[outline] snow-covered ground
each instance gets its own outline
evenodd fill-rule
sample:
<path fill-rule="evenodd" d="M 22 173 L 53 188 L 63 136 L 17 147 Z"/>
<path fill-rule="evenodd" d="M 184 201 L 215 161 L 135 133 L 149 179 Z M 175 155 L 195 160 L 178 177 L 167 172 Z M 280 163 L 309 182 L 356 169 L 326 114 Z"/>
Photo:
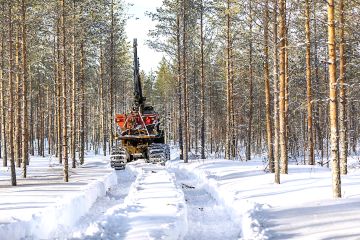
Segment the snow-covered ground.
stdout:
<path fill-rule="evenodd" d="M 179 187 L 181 187 L 184 193 L 187 206 L 188 220 L 188 231 L 184 238 L 187 240 L 206 240 L 210 239 L 215 240 L 232 239 L 236 239 L 240 236 L 241 228 L 231 219 L 226 207 L 220 204 L 212 197 L 203 184 L 197 180 L 194 176 L 178 169 L 171 169 L 169 170 L 175 172 L 176 179 Z M 218 227 L 220 222 L 222 227 Z"/>
<path fill-rule="evenodd" d="M 183 192 L 176 187 L 174 177 L 163 166 L 151 165 L 137 162 L 128 164 L 126 171 L 131 171 L 136 172 L 137 176 L 135 180 L 130 187 L 128 195 L 124 199 L 117 204 L 109 207 L 104 214 L 100 214 L 95 221 L 91 220 L 88 224 L 88 228 L 81 230 L 76 230 L 72 236 L 75 239 L 172 239 L 181 239 L 186 232 L 187 227 L 186 216 L 186 207 Z M 100 205 L 103 200 L 100 199 Z"/>
<path fill-rule="evenodd" d="M 231 161 L 218 159 L 206 160 L 195 160 L 185 164 L 178 160 L 178 152 L 173 148 L 172 159 L 165 166 L 153 165 L 138 161 L 128 164 L 124 171 L 115 171 L 109 168 L 108 159 L 89 155 L 85 165 L 76 169 L 71 169 L 70 183 L 62 183 L 62 168 L 53 160 L 45 158 L 32 158 L 28 179 L 19 179 L 17 187 L 10 187 L 8 168 L 0 168 L 0 239 L 155 239 L 360 239 L 360 177 L 359 160 L 351 159 L 349 175 L 342 177 L 342 199 L 333 201 L 331 191 L 331 173 L 329 169 L 320 167 L 289 165 L 289 175 L 281 175 L 281 185 L 274 184 L 274 175 L 265 172 L 262 160 L 255 160 L 248 162 Z"/>
<path fill-rule="evenodd" d="M 241 162 L 215 159 L 217 160 L 200 160 L 185 164 L 178 161 L 167 162 L 168 167 L 195 177 L 202 183 L 209 194 L 230 213 L 233 222 L 239 225 L 243 234 L 239 236 L 243 239 L 360 239 L 360 169 L 352 168 L 347 176 L 342 176 L 342 187 L 343 199 L 333 200 L 331 186 L 331 173 L 329 169 L 320 167 L 289 165 L 289 175 L 281 175 L 282 184 L 278 185 L 274 184 L 274 175 L 264 172 L 265 167 L 261 161 Z M 352 166 L 356 166 L 354 158 Z"/>
<path fill-rule="evenodd" d="M 0 173 L 0 239 L 20 239 L 24 238 L 45 239 L 50 238 L 54 235 L 54 231 L 68 228 L 76 224 L 80 217 L 86 214 L 99 196 L 104 196 L 109 188 L 117 183 L 116 173 L 107 167 L 108 163 L 107 159 L 100 157 L 91 156 L 86 159 L 86 165 L 75 169 L 70 169 L 70 183 L 64 183 L 62 176 L 63 170 L 61 166 L 57 164 L 55 159 L 49 158 L 31 158 L 31 162 L 28 172 L 28 177 L 26 180 L 18 177 L 18 186 L 14 187 L 10 187 L 9 176 L 10 172 L 8 168 L 1 168 Z M 18 176 L 21 176 L 19 168 Z"/>

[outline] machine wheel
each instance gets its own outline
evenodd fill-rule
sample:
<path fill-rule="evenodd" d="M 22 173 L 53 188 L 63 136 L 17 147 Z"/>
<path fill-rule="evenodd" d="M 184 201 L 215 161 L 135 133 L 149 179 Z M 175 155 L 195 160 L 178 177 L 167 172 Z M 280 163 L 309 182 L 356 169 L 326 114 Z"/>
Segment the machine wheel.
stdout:
<path fill-rule="evenodd" d="M 147 162 L 154 163 L 158 163 L 165 164 L 166 161 L 170 160 L 170 149 L 168 145 L 166 144 L 154 143 L 150 145 L 148 149 L 148 157 Z"/>
<path fill-rule="evenodd" d="M 121 170 L 125 169 L 125 166 L 127 162 L 127 158 L 128 159 L 126 150 L 123 147 L 119 146 L 114 146 L 111 153 L 110 158 L 111 167 L 115 169 L 116 170 Z"/>

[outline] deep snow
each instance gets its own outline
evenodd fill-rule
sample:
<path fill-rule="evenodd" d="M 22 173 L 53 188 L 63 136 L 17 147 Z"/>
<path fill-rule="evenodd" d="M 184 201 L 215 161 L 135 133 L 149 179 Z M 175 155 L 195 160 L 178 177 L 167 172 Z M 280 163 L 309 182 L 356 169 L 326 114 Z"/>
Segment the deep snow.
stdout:
<path fill-rule="evenodd" d="M 28 179 L 24 180 L 19 177 L 17 187 L 10 187 L 9 176 L 10 172 L 8 168 L 1 168 L 0 177 L 0 239 L 21 239 L 25 238 L 36 239 L 47 239 L 52 237 L 56 231 L 70 227 L 76 224 L 80 217 L 86 214 L 99 196 L 104 196 L 109 187 L 116 184 L 116 173 L 107 167 L 108 163 L 107 158 L 91 156 L 86 159 L 86 163 L 84 166 L 70 170 L 70 183 L 64 183 L 62 177 L 62 167 L 57 164 L 54 158 L 31 158 L 31 164 L 28 170 Z M 21 176 L 20 171 L 18 176 Z"/>
<path fill-rule="evenodd" d="M 218 203 L 206 190 L 203 184 L 197 180 L 194 176 L 178 169 L 171 169 L 175 174 L 178 185 L 181 187 L 184 193 L 187 206 L 188 220 L 188 232 L 183 239 L 188 240 L 206 240 L 210 239 L 214 240 L 233 239 L 237 239 L 240 235 L 241 227 L 232 221 L 226 208 Z M 220 223 L 222 227 L 219 227 Z"/>
<path fill-rule="evenodd" d="M 168 166 L 195 176 L 202 182 L 209 193 L 231 213 L 232 221 L 240 225 L 242 230 L 242 239 L 360 239 L 360 173 L 358 168 L 359 164 L 356 159 L 350 159 L 351 167 L 348 176 L 342 176 L 342 187 L 343 199 L 332 200 L 331 179 L 331 170 L 322 167 L 289 165 L 289 175 L 281 175 L 281 185 L 274 184 L 274 175 L 264 172 L 265 167 L 260 159 L 249 162 L 241 162 L 216 159 L 217 160 L 197 160 L 187 164 L 176 161 L 168 162 Z"/>
<path fill-rule="evenodd" d="M 342 177 L 342 187 L 343 199 L 333 200 L 331 192 L 331 170 L 321 167 L 289 165 L 289 175 L 281 175 L 281 185 L 274 184 L 274 175 L 264 172 L 265 165 L 260 159 L 247 162 L 231 161 L 218 159 L 206 160 L 195 160 L 185 164 L 179 161 L 176 149 L 172 149 L 172 160 L 163 166 L 149 164 L 139 161 L 128 164 L 125 171 L 115 171 L 109 168 L 108 159 L 89 155 L 84 166 L 71 170 L 70 183 L 62 183 L 62 169 L 52 158 L 32 158 L 28 179 L 19 179 L 17 187 L 9 187 L 9 168 L 0 168 L 0 239 L 163 239 L 360 239 L 360 172 L 358 159 L 350 159 L 350 170 L 348 175 Z"/>
<path fill-rule="evenodd" d="M 183 193 L 176 187 L 174 178 L 164 167 L 155 165 L 150 165 L 142 163 L 131 163 L 126 166 L 131 171 L 136 172 L 137 176 L 135 181 L 130 187 L 129 192 L 122 203 L 111 206 L 94 221 L 91 220 L 88 228 L 81 230 L 76 230 L 72 237 L 76 239 L 152 239 L 181 239 L 185 232 L 187 227 L 186 220 L 186 208 Z"/>
<path fill-rule="evenodd" d="M 96 223 L 101 221 L 104 215 L 108 209 L 124 203 L 124 201 L 130 190 L 131 184 L 136 180 L 136 174 L 129 170 L 129 168 L 124 171 L 116 171 L 117 179 L 117 184 L 110 187 L 105 196 L 99 197 L 86 215 L 80 218 L 80 219 L 76 225 L 72 227 L 56 233 L 57 238 L 80 239 L 85 238 L 94 234 L 97 228 Z"/>

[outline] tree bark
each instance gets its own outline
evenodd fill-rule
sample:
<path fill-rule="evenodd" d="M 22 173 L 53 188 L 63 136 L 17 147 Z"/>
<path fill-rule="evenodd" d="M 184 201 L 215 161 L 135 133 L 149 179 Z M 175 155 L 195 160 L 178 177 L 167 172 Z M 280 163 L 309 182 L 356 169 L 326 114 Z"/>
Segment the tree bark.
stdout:
<path fill-rule="evenodd" d="M 312 94 L 312 81 L 311 76 L 312 72 L 311 65 L 311 45 L 310 22 L 310 7 L 309 0 L 305 0 L 305 16 L 306 20 L 305 23 L 306 45 L 306 70 L 307 92 L 307 121 L 308 143 L 308 163 L 309 165 L 313 165 L 315 164 L 314 153 L 313 120 Z"/>
<path fill-rule="evenodd" d="M 185 124 L 184 132 L 184 137 L 185 135 L 184 142 L 185 140 L 183 156 L 184 158 L 184 162 L 186 163 L 188 162 L 189 142 L 189 124 L 188 103 L 188 95 L 187 64 L 187 52 L 186 54 L 187 48 L 187 0 L 183 0 L 183 31 L 183 46 L 182 59 L 183 65 L 182 63 L 183 71 L 183 87 L 184 95 L 183 93 L 184 99 L 184 126 Z"/>
<path fill-rule="evenodd" d="M 253 51 L 252 34 L 253 28 L 252 23 L 253 19 L 252 12 L 252 6 L 251 1 L 253 0 L 249 0 L 249 6 L 250 10 L 249 19 L 250 42 L 249 47 L 249 106 L 248 121 L 247 136 L 246 157 L 246 161 L 251 160 L 251 155 L 252 135 L 252 131 L 253 111 L 253 60 Z"/>
<path fill-rule="evenodd" d="M 0 102 L 1 106 L 0 105 L 1 117 L 1 141 L 3 152 L 2 156 L 3 160 L 3 167 L 7 167 L 8 163 L 8 156 L 7 141 L 7 137 L 6 130 L 7 128 L 5 100 L 5 90 L 6 90 L 4 74 L 3 70 L 5 66 L 4 65 L 5 53 L 4 55 L 5 47 L 4 40 L 5 36 L 4 27 L 4 21 L 5 23 L 4 19 L 2 22 L 1 39 L 1 47 L 0 51 L 1 57 L 0 82 L 1 94 L 0 98 Z M 3 1 L 2 6 L 2 12 L 4 16 L 5 14 L 5 4 Z"/>
<path fill-rule="evenodd" d="M 178 101 L 179 107 L 178 105 L 179 123 L 179 139 L 180 155 L 180 159 L 184 160 L 184 151 L 183 130 L 183 122 L 182 101 L 182 95 L 181 91 L 182 87 L 181 70 L 181 56 L 180 29 L 180 9 L 178 9 L 178 12 L 176 18 L 176 32 L 177 62 L 177 78 L 178 84 Z M 179 0 L 177 0 L 177 4 L 179 7 Z"/>
<path fill-rule="evenodd" d="M 28 149 L 29 141 L 29 135 L 28 131 L 29 127 L 28 106 L 28 97 L 27 80 L 28 76 L 27 67 L 27 42 L 26 13 L 27 8 L 26 5 L 26 0 L 22 0 L 22 56 L 22 81 L 23 83 L 22 90 L 23 116 L 22 140 L 22 150 L 23 176 L 25 179 L 27 176 L 27 165 L 29 162 L 29 153 Z"/>
<path fill-rule="evenodd" d="M 274 15 L 273 30 L 274 38 L 273 43 L 274 41 L 273 58 L 274 63 L 273 66 L 273 74 L 274 82 L 273 80 L 274 102 L 274 147 L 275 179 L 275 183 L 280 184 L 280 170 L 279 147 L 279 92 L 278 69 L 278 46 L 277 48 L 278 41 L 278 37 L 277 33 L 278 29 L 277 13 L 278 9 L 277 0 L 274 0 Z"/>
<path fill-rule="evenodd" d="M 64 181 L 67 182 L 69 181 L 68 162 L 68 145 L 67 124 L 67 88 L 66 67 L 66 40 L 65 13 L 66 9 L 65 0 L 61 0 L 61 4 L 62 14 L 61 18 L 62 36 L 62 64 L 61 68 L 62 86 L 62 99 L 63 97 L 62 106 L 63 110 L 62 115 L 63 126 L 62 127 L 63 132 L 62 136 L 63 140 L 63 149 L 64 171 Z"/>
<path fill-rule="evenodd" d="M 339 78 L 340 82 L 340 91 L 339 98 L 340 96 L 339 115 L 339 144 L 340 156 L 341 170 L 341 174 L 346 175 L 347 173 L 347 163 L 348 141 L 347 135 L 348 130 L 347 111 L 347 96 L 345 83 L 346 81 L 346 68 L 345 45 L 346 45 L 345 38 L 345 17 L 344 0 L 340 0 L 340 42 L 339 50 L 340 52 L 340 58 L 339 62 L 340 66 L 340 74 Z"/>
<path fill-rule="evenodd" d="M 21 139 L 22 135 L 21 124 L 21 80 L 20 72 L 21 70 L 20 59 L 20 24 L 17 24 L 16 33 L 16 38 L 15 36 L 16 41 L 15 48 L 15 77 L 16 81 L 15 92 L 14 106 L 15 110 L 15 127 L 14 125 L 15 131 L 15 135 L 14 144 L 15 152 L 14 154 L 16 162 L 16 167 L 21 167 Z"/>
<path fill-rule="evenodd" d="M 227 159 L 231 159 L 232 139 L 233 141 L 232 130 L 232 120 L 231 99 L 232 95 L 231 92 L 232 88 L 231 83 L 231 28 L 230 30 L 231 26 L 230 5 L 231 1 L 227 0 L 226 21 L 226 86 L 227 86 L 226 90 L 227 96 L 226 95 L 227 103 L 226 125 L 226 141 L 225 148 L 226 146 L 225 157 Z"/>
<path fill-rule="evenodd" d="M 286 81 L 285 70 L 286 72 L 285 65 L 285 52 L 286 22 L 286 9 L 285 11 L 286 1 L 284 0 L 279 0 L 279 15 L 280 19 L 279 26 L 279 35 L 280 39 L 279 48 L 280 49 L 279 56 L 279 69 L 280 73 L 279 80 L 280 85 L 279 90 L 279 138 L 281 161 L 281 174 L 288 174 L 288 163 L 286 133 L 286 129 L 285 98 L 285 90 L 286 86 L 285 81 Z"/>
<path fill-rule="evenodd" d="M 57 41 L 56 45 L 57 50 L 56 63 L 56 73 L 57 71 L 56 84 L 57 104 L 57 127 L 58 125 L 57 132 L 57 149 L 58 153 L 59 163 L 62 164 L 62 146 L 63 142 L 62 133 L 62 112 L 61 103 L 62 105 L 61 96 L 62 82 L 60 64 L 61 59 L 60 40 L 60 22 L 58 18 L 56 25 L 57 25 Z"/>
<path fill-rule="evenodd" d="M 80 79 L 80 143 L 79 156 L 79 160 L 81 165 L 84 164 L 85 141 L 85 63 L 84 44 L 82 40 L 81 45 L 81 50 L 80 48 L 81 54 L 81 59 L 80 64 L 81 64 L 80 68 L 81 72 Z"/>
<path fill-rule="evenodd" d="M 13 5 L 12 7 L 12 2 L 9 2 L 8 5 L 8 35 L 9 33 L 8 38 L 9 45 L 8 49 L 9 53 L 9 67 L 8 65 L 9 73 L 9 98 L 8 102 L 9 108 L 8 107 L 9 114 L 8 112 L 9 132 L 9 150 L 11 170 L 11 182 L 12 186 L 16 186 L 17 185 L 15 168 L 14 149 L 14 111 L 13 106 L 14 108 L 13 79 L 13 28 L 12 11 Z"/>
<path fill-rule="evenodd" d="M 101 122 L 101 130 L 103 154 L 105 157 L 106 155 L 106 116 L 105 105 L 104 100 L 105 102 L 104 85 L 104 62 L 103 49 L 101 45 L 100 54 L 100 102 Z"/>
<path fill-rule="evenodd" d="M 177 31 L 177 37 L 176 35 L 177 41 L 177 68 L 178 94 L 178 111 L 179 117 L 178 126 L 179 124 L 178 134 L 180 153 L 180 158 L 182 161 L 184 156 L 183 135 L 183 123 L 182 102 L 182 90 L 181 65 L 181 44 L 180 39 L 181 35 L 180 30 L 181 30 L 180 21 L 180 9 L 178 9 L 177 17 L 176 21 Z M 179 7 L 179 0 L 177 0 L 177 4 Z"/>
<path fill-rule="evenodd" d="M 336 75 L 336 55 L 335 32 L 335 23 L 334 19 L 335 11 L 335 5 L 334 0 L 328 0 L 328 38 L 329 60 L 329 96 L 330 100 L 329 107 L 330 131 L 331 154 L 332 170 L 332 176 L 333 198 L 341 198 L 341 179 L 340 175 L 339 152 L 338 134 L 337 115 L 337 91 L 336 86 L 337 82 Z"/>
<path fill-rule="evenodd" d="M 109 145 L 110 143 L 109 151 L 112 149 L 114 137 L 113 124 L 114 120 L 114 88 L 113 90 L 114 82 L 114 69 L 115 59 L 114 54 L 115 56 L 114 41 L 114 0 L 111 0 L 111 20 L 110 41 L 110 81 L 109 85 L 110 85 L 109 90 L 110 96 L 110 103 L 109 114 L 110 118 L 109 119 L 110 127 L 109 131 L 110 137 L 109 141 L 110 139 Z"/>
<path fill-rule="evenodd" d="M 314 23 L 313 27 L 314 31 L 314 46 L 315 68 L 315 80 L 316 84 L 315 88 L 320 89 L 322 88 L 322 84 L 320 83 L 319 70 L 318 46 L 317 27 L 317 16 L 316 11 L 317 5 L 316 1 L 314 2 L 313 3 L 313 15 Z M 321 163 L 323 163 L 324 151 L 324 142 L 323 144 L 324 138 L 323 129 L 321 128 L 323 115 L 322 103 L 318 102 L 316 107 L 317 113 L 316 112 L 317 115 L 315 123 L 317 135 L 318 143 L 318 149 L 320 150 L 321 158 Z M 321 95 L 317 92 L 315 96 L 319 96 Z M 314 139 L 316 139 L 315 136 Z"/>
<path fill-rule="evenodd" d="M 200 117 L 201 121 L 201 131 L 200 135 L 201 141 L 201 159 L 205 159 L 205 116 L 206 109 L 205 102 L 205 78 L 204 57 L 204 28 L 204 23 L 203 19 L 204 15 L 204 4 L 203 0 L 201 0 L 200 21 L 200 27 L 201 47 L 201 107 L 200 111 L 201 111 Z"/>
<path fill-rule="evenodd" d="M 72 37 L 72 82 L 71 80 L 72 85 L 71 88 L 72 92 L 71 97 L 71 123 L 70 121 L 71 128 L 70 133 L 71 131 L 71 144 L 70 142 L 71 147 L 70 148 L 71 152 L 72 168 L 76 168 L 76 40 L 75 36 L 76 26 L 75 27 L 76 22 L 75 11 L 76 11 L 75 4 L 75 0 L 73 0 L 73 14 L 72 21 L 73 27 L 72 25 L 73 30 Z"/>
<path fill-rule="evenodd" d="M 266 120 L 267 140 L 268 156 L 269 166 L 269 170 L 272 174 L 274 171 L 274 166 L 273 143 L 273 133 L 271 117 L 271 99 L 269 74 L 269 30 L 268 32 L 269 24 L 269 0 L 266 0 L 265 4 L 264 25 L 264 78 L 265 88 L 266 110 Z"/>

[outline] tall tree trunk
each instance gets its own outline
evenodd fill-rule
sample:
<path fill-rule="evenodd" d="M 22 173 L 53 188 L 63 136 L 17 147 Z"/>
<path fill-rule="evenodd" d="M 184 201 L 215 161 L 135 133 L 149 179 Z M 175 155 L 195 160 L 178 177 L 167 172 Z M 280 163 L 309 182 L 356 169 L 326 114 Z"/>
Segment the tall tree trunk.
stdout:
<path fill-rule="evenodd" d="M 334 0 L 328 0 L 328 38 L 329 60 L 328 64 L 329 66 L 329 95 L 330 99 L 329 108 L 330 130 L 331 153 L 332 169 L 332 175 L 333 197 L 336 198 L 341 198 L 341 179 L 340 175 L 339 152 L 338 134 L 337 117 L 337 91 L 336 86 L 337 82 L 336 75 L 336 54 L 335 31 L 335 23 L 334 19 L 335 11 L 335 5 Z"/>
<path fill-rule="evenodd" d="M 201 111 L 200 117 L 201 121 L 201 131 L 200 135 L 201 141 L 201 159 L 205 159 L 205 110 L 206 112 L 205 105 L 205 79 L 204 58 L 204 23 L 203 19 L 204 15 L 204 4 L 203 0 L 201 0 L 200 21 L 200 27 L 201 47 L 201 107 L 200 111 Z"/>
<path fill-rule="evenodd" d="M 39 110 L 40 114 L 40 136 L 40 155 L 43 157 L 45 157 L 45 96 L 44 98 L 45 92 L 45 86 L 40 85 L 39 88 L 39 94 L 41 90 L 40 101 L 40 106 Z"/>
<path fill-rule="evenodd" d="M 315 67 L 315 76 L 316 88 L 321 90 L 322 84 L 320 83 L 319 70 L 318 46 L 317 25 L 317 18 L 316 9 L 317 5 L 316 1 L 314 2 L 313 3 L 313 12 L 314 26 L 313 24 L 314 32 L 314 47 Z M 318 147 L 321 153 L 321 161 L 323 164 L 324 148 L 324 143 L 323 145 L 324 137 L 323 130 L 321 127 L 323 112 L 322 107 L 322 103 L 318 102 L 316 107 L 317 111 L 317 119 L 315 123 L 316 127 L 318 143 Z M 316 93 L 318 97 L 320 96 L 320 93 Z"/>
<path fill-rule="evenodd" d="M 44 127 L 46 127 L 45 132 L 45 137 L 47 140 L 48 145 L 47 148 L 48 154 L 50 155 L 51 144 L 50 135 L 50 131 L 49 127 L 50 127 L 49 121 L 50 117 L 50 102 L 49 89 L 49 85 L 47 85 L 45 90 L 46 94 L 46 100 L 44 100 L 46 103 L 46 110 L 44 111 L 45 113 L 45 118 Z"/>
<path fill-rule="evenodd" d="M 33 90 L 32 92 L 33 86 L 33 79 L 31 74 L 30 73 L 29 75 L 29 90 L 30 88 L 29 95 L 29 107 L 30 111 L 29 122 L 29 140 L 30 146 L 29 144 L 30 149 L 29 153 L 33 156 L 35 155 L 35 145 L 34 147 L 35 142 L 34 125 L 34 113 L 33 94 Z M 29 72 L 31 73 L 31 64 L 29 67 Z"/>
<path fill-rule="evenodd" d="M 48 154 L 51 155 L 53 146 L 52 148 L 53 143 L 52 134 L 52 118 L 53 114 L 51 113 L 53 112 L 52 105 L 52 101 L 51 103 L 52 98 L 50 95 L 50 86 L 47 86 L 46 92 L 47 100 L 46 99 L 47 104 L 47 108 L 46 112 L 47 116 L 47 130 L 48 148 Z"/>
<path fill-rule="evenodd" d="M 57 75 L 56 79 L 57 109 L 57 127 L 58 125 L 57 132 L 57 149 L 58 153 L 59 163 L 62 164 L 62 146 L 63 142 L 62 133 L 62 119 L 61 96 L 62 82 L 60 64 L 61 59 L 60 40 L 60 22 L 61 21 L 57 20 L 57 44 L 56 42 L 57 48 L 56 67 Z"/>
<path fill-rule="evenodd" d="M 286 85 L 285 83 L 286 79 L 285 73 L 286 69 L 285 68 L 285 50 L 286 44 L 285 46 L 286 28 L 286 10 L 285 12 L 286 0 L 279 0 L 279 15 L 280 19 L 279 26 L 279 32 L 280 42 L 279 46 L 280 50 L 279 55 L 279 69 L 280 73 L 279 80 L 280 85 L 279 90 L 279 142 L 280 146 L 281 166 L 281 173 L 286 174 L 288 173 L 288 164 L 286 140 L 286 123 L 285 116 L 286 118 L 285 109 L 285 91 Z"/>
<path fill-rule="evenodd" d="M 232 87 L 231 84 L 231 28 L 230 30 L 231 26 L 230 5 L 231 1 L 227 0 L 226 21 L 226 86 L 227 86 L 226 90 L 227 96 L 226 94 L 227 104 L 226 125 L 226 129 L 225 158 L 227 159 L 231 159 L 232 139 L 233 139 L 232 134 L 232 125 L 231 127 L 232 121 L 231 100 L 232 95 L 231 94 Z"/>
<path fill-rule="evenodd" d="M 341 174 L 346 175 L 347 173 L 347 157 L 348 147 L 347 132 L 348 128 L 347 113 L 346 108 L 347 110 L 347 97 L 345 84 L 346 76 L 346 67 L 345 46 L 346 42 L 345 41 L 345 25 L 344 0 L 340 0 L 340 40 L 340 44 L 339 48 L 340 52 L 340 93 L 339 98 L 340 96 L 339 115 L 339 144 L 340 156 L 341 170 Z"/>
<path fill-rule="evenodd" d="M 230 53 L 230 112 L 231 120 L 230 118 L 231 125 L 230 123 L 231 134 L 230 132 L 231 140 L 231 144 L 230 151 L 231 159 L 235 159 L 236 155 L 236 142 L 237 140 L 235 134 L 236 136 L 235 125 L 235 120 L 234 101 L 234 63 L 233 59 L 234 59 L 233 49 L 231 46 Z M 231 45 L 232 47 L 232 42 Z"/>
<path fill-rule="evenodd" d="M 184 137 L 185 135 L 184 142 L 185 142 L 184 147 L 184 154 L 183 152 L 184 162 L 186 163 L 188 162 L 189 142 L 189 124 L 188 103 L 188 95 L 187 64 L 187 0 L 183 0 L 183 49 L 182 58 L 183 76 L 184 106 Z"/>
<path fill-rule="evenodd" d="M 15 40 L 16 38 L 15 51 L 15 66 L 16 72 L 15 77 L 16 81 L 14 105 L 15 111 L 15 124 L 14 128 L 15 132 L 15 137 L 14 142 L 15 154 L 14 152 L 16 163 L 16 167 L 21 167 L 21 131 L 22 133 L 21 126 L 21 100 L 20 102 L 21 94 L 21 90 L 20 85 L 21 87 L 20 64 L 20 31 L 20 26 L 21 25 L 17 24 L 16 35 Z"/>
<path fill-rule="evenodd" d="M 306 20 L 305 22 L 306 44 L 306 70 L 307 92 L 307 121 L 308 143 L 308 164 L 310 165 L 314 165 L 315 163 L 314 155 L 313 126 L 313 121 L 312 94 L 312 86 L 311 71 L 312 73 L 311 66 L 311 46 L 310 23 L 310 7 L 309 0 L 305 0 L 305 16 Z"/>
<path fill-rule="evenodd" d="M 110 143 L 109 151 L 112 149 L 114 137 L 113 124 L 114 120 L 114 92 L 113 88 L 114 84 L 114 69 L 115 59 L 114 54 L 115 56 L 114 41 L 114 0 L 111 0 L 111 20 L 110 41 L 110 84 L 109 82 L 110 87 L 109 91 L 110 95 L 110 100 L 109 113 L 110 119 L 109 117 L 110 131 L 109 130 L 110 137 L 109 141 L 110 139 L 109 145 Z"/>
<path fill-rule="evenodd" d="M 1 107 L 0 105 L 1 117 L 1 141 L 3 152 L 3 167 L 7 167 L 8 163 L 8 161 L 7 136 L 6 131 L 7 127 L 6 114 L 5 93 L 6 88 L 5 83 L 4 73 L 3 70 L 5 66 L 4 65 L 5 53 L 4 55 L 5 47 L 4 40 L 5 36 L 4 27 L 3 27 L 1 33 L 1 46 L 0 44 L 1 50 L 0 48 L 1 59 L 0 80 L 0 84 L 1 92 L 0 101 Z M 1 8 L 2 6 L 2 12 L 4 16 L 5 14 L 5 3 L 3 2 Z M 6 25 L 4 20 L 1 22 L 2 26 Z"/>
<path fill-rule="evenodd" d="M 26 13 L 27 8 L 26 5 L 26 0 L 22 0 L 22 56 L 22 84 L 23 82 L 22 90 L 23 116 L 22 141 L 22 150 L 23 172 L 23 177 L 26 178 L 27 176 L 27 165 L 29 162 L 29 154 L 28 150 L 29 140 L 29 130 L 28 103 L 27 74 L 27 42 Z"/>
<path fill-rule="evenodd" d="M 285 142 L 286 148 L 288 148 L 289 136 L 290 132 L 289 121 L 289 60 L 288 33 L 288 25 L 286 24 L 287 22 L 286 15 L 285 13 L 285 100 L 285 137 Z M 286 10 L 286 3 L 285 5 L 285 12 Z"/>
<path fill-rule="evenodd" d="M 64 171 L 64 181 L 67 182 L 69 181 L 68 162 L 68 145 L 67 124 L 67 88 L 66 67 L 66 40 L 65 13 L 66 9 L 65 0 L 61 0 L 62 16 L 61 16 L 62 38 L 62 67 L 61 71 L 62 79 L 62 99 L 63 97 L 62 106 L 63 110 L 62 115 L 63 126 L 62 127 L 63 132 L 62 136 L 63 140 L 63 149 Z"/>
<path fill-rule="evenodd" d="M 253 60 L 253 51 L 252 34 L 253 28 L 252 24 L 253 19 L 252 12 L 252 6 L 251 1 L 253 0 L 249 0 L 249 6 L 250 10 L 249 19 L 250 42 L 249 47 L 249 108 L 248 119 L 247 136 L 246 157 L 246 161 L 251 160 L 251 155 L 252 135 L 252 131 L 253 111 Z"/>
<path fill-rule="evenodd" d="M 8 65 L 9 73 L 9 98 L 8 102 L 9 108 L 8 106 L 9 111 L 8 115 L 9 129 L 9 150 L 11 170 L 11 180 L 12 186 L 16 186 L 17 185 L 16 176 L 15 166 L 14 151 L 14 140 L 13 142 L 14 136 L 14 107 L 13 84 L 13 28 L 12 11 L 13 5 L 12 7 L 12 2 L 9 2 L 8 5 L 8 32 L 9 36 L 8 34 L 9 49 L 8 47 L 9 55 L 9 67 Z"/>
<path fill-rule="evenodd" d="M 104 100 L 105 102 L 104 85 L 104 62 L 103 49 L 101 45 L 100 54 L 100 103 L 101 123 L 101 131 L 103 150 L 103 155 L 106 156 L 106 116 L 105 105 Z"/>
<path fill-rule="evenodd" d="M 73 30 L 72 37 L 72 83 L 71 90 L 72 88 L 71 101 L 71 123 L 70 121 L 71 128 L 70 133 L 71 131 L 71 144 L 70 142 L 71 147 L 70 148 L 71 152 L 72 168 L 76 168 L 76 41 L 75 37 L 76 25 L 75 27 L 76 22 L 75 11 L 76 11 L 75 4 L 75 0 L 73 0 L 73 14 L 72 21 L 73 27 L 72 25 Z"/>
<path fill-rule="evenodd" d="M 277 33 L 278 29 L 277 11 L 278 9 L 277 0 L 274 0 L 274 14 L 273 31 L 274 37 L 273 44 L 274 46 L 273 51 L 273 62 L 274 60 L 273 69 L 273 74 L 274 82 L 273 80 L 274 98 L 274 154 L 275 174 L 275 183 L 280 184 L 280 170 L 279 147 L 279 96 L 278 63 L 278 47 L 277 49 L 278 41 L 278 37 Z"/>
<path fill-rule="evenodd" d="M 269 167 L 269 171 L 273 173 L 274 171 L 274 166 L 273 143 L 273 134 L 271 116 L 271 99 L 269 74 L 269 30 L 268 32 L 269 24 L 269 0 L 266 0 L 265 4 L 264 25 L 264 76 L 265 88 L 266 110 L 266 118 L 267 140 L 268 155 Z"/>
<path fill-rule="evenodd" d="M 81 50 L 80 73 L 81 73 L 80 78 L 80 143 L 79 156 L 79 160 L 81 165 L 84 164 L 85 141 L 85 64 L 84 47 L 84 43 L 82 40 L 81 45 L 81 47 L 80 52 Z"/>
<path fill-rule="evenodd" d="M 14 101 L 15 115 L 15 123 L 14 130 L 15 128 L 14 142 L 15 154 L 14 152 L 16 163 L 16 167 L 20 167 L 21 165 L 21 154 L 20 156 L 21 150 L 21 146 L 20 148 L 21 142 L 21 126 L 20 128 L 21 120 L 21 105 L 20 98 L 21 100 L 21 95 L 20 84 L 21 86 L 20 77 L 20 58 L 19 54 L 20 50 L 20 36 L 19 38 L 20 31 L 19 24 L 17 24 L 15 42 L 15 81 L 15 97 Z"/>
<path fill-rule="evenodd" d="M 176 20 L 177 32 L 177 72 L 178 90 L 177 88 L 178 94 L 178 106 L 179 122 L 178 120 L 179 125 L 178 134 L 180 153 L 180 159 L 183 159 L 184 154 L 183 137 L 183 123 L 182 102 L 182 90 L 181 65 L 181 53 L 180 32 L 181 28 L 180 23 L 180 9 L 178 9 L 177 18 Z M 179 0 L 177 0 L 177 4 L 179 7 Z"/>

